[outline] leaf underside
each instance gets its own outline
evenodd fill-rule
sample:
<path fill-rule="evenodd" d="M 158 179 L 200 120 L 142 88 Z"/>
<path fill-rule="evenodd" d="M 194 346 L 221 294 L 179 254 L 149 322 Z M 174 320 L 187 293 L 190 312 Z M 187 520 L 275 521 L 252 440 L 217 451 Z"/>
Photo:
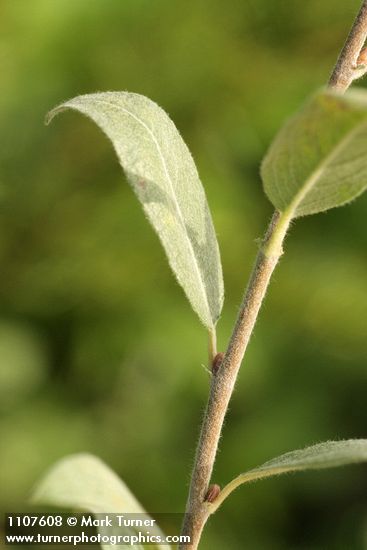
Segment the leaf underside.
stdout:
<path fill-rule="evenodd" d="M 367 462 L 367 439 L 351 439 L 353 440 L 331 441 L 318 444 L 307 448 L 286 453 L 265 463 L 258 467 L 240 475 L 237 479 L 240 483 L 244 483 L 272 476 L 299 470 L 319 469 L 336 467 L 356 463 Z"/>
<path fill-rule="evenodd" d="M 76 454 L 65 458 L 56 463 L 38 484 L 34 490 L 31 499 L 33 504 L 74 509 L 90 512 L 94 514 L 139 514 L 140 519 L 151 519 L 125 484 L 109 467 L 96 457 L 88 454 Z M 152 545 L 146 546 L 137 544 L 131 547 L 137 550 L 149 549 L 170 550 L 168 545 Z M 97 530 L 104 535 L 112 535 L 121 534 L 121 528 L 118 533 L 112 528 L 102 527 Z M 127 546 L 102 544 L 102 548 L 109 550 L 115 548 L 123 550 Z M 150 533 L 164 537 L 158 527 L 149 527 Z M 135 530 L 131 528 L 126 530 L 123 534 L 135 534 Z"/>
<path fill-rule="evenodd" d="M 367 189 L 367 91 L 360 89 L 353 89 L 342 95 L 327 91 L 319 92 L 308 101 L 301 110 L 290 119 L 277 135 L 262 163 L 261 174 L 266 194 L 275 207 L 281 212 L 288 211 L 293 218 L 319 212 L 348 203 Z"/>
<path fill-rule="evenodd" d="M 146 215 L 157 233 L 166 252 L 170 265 L 192 306 L 204 325 L 211 331 L 219 317 L 223 302 L 223 278 L 218 245 L 206 197 L 191 155 L 175 126 L 166 113 L 154 102 L 139 94 L 124 92 L 108 92 L 79 96 L 64 103 L 50 112 L 47 119 L 47 123 L 57 114 L 66 109 L 76 110 L 91 118 L 111 140 L 125 174 L 142 205 Z"/>

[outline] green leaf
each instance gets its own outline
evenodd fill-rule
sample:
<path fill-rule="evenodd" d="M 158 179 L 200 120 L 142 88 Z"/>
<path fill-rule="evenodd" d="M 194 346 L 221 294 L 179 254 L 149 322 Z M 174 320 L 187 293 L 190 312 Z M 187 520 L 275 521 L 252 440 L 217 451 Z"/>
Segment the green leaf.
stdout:
<path fill-rule="evenodd" d="M 262 164 L 261 171 L 265 192 L 278 211 L 286 213 L 288 218 L 302 216 L 319 212 L 348 203 L 362 193 L 367 187 L 367 91 L 353 89 L 340 96 L 334 92 L 321 92 L 312 97 L 301 110 L 288 121 L 278 134 L 270 148 Z"/>
<path fill-rule="evenodd" d="M 332 441 L 321 443 L 301 450 L 291 451 L 271 460 L 256 468 L 242 475 L 249 481 L 297 470 L 318 469 L 335 467 L 367 461 L 367 439 L 353 439 L 355 440 Z"/>
<path fill-rule="evenodd" d="M 128 180 L 142 204 L 147 217 L 156 231 L 166 252 L 170 265 L 192 306 L 205 326 L 212 332 L 221 312 L 223 300 L 223 278 L 218 245 L 207 201 L 194 162 L 188 149 L 170 118 L 159 106 L 147 98 L 134 93 L 120 92 L 107 92 L 80 96 L 64 103 L 50 112 L 47 118 L 47 123 L 57 114 L 66 109 L 74 109 L 88 116 L 102 129 L 112 142 L 122 167 Z"/>
<path fill-rule="evenodd" d="M 367 439 L 350 439 L 352 440 L 332 441 L 325 442 L 307 448 L 286 453 L 265 463 L 260 466 L 240 475 L 223 488 L 217 499 L 210 506 L 210 513 L 213 513 L 228 496 L 235 489 L 242 484 L 285 473 L 304 470 L 330 468 L 356 463 L 367 462 Z"/>
<path fill-rule="evenodd" d="M 112 470 L 96 457 L 88 454 L 76 454 L 65 458 L 56 463 L 34 489 L 31 499 L 33 504 L 75 509 L 96 514 L 104 513 L 119 514 L 124 513 L 144 515 L 150 519 L 143 508 L 125 484 Z M 164 537 L 162 532 L 155 526 L 149 528 L 151 534 L 156 534 Z M 149 545 L 147 548 L 165 550 L 170 546 L 164 545 Z M 107 550 L 114 548 L 125 548 L 125 546 L 104 544 L 103 548 Z M 139 544 L 132 547 L 139 550 L 144 550 L 144 546 Z M 98 528 L 99 532 L 107 534 L 106 529 Z M 108 534 L 117 534 L 110 530 Z"/>

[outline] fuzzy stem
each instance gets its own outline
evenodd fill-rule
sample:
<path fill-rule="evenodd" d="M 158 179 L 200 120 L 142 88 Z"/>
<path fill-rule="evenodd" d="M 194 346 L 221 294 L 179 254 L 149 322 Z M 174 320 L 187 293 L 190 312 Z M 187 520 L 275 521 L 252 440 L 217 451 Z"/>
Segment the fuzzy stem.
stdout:
<path fill-rule="evenodd" d="M 270 224 L 257 258 L 239 313 L 237 321 L 226 353 L 218 372 L 212 378 L 209 399 L 204 417 L 193 470 L 189 495 L 182 534 L 190 536 L 192 545 L 180 545 L 181 550 L 188 548 L 195 550 L 198 545 L 204 525 L 209 515 L 209 509 L 204 500 L 209 485 L 222 428 L 225 416 L 241 363 L 253 330 L 259 310 L 267 289 L 273 271 L 282 253 L 282 245 L 290 220 L 276 211 Z"/>
<path fill-rule="evenodd" d="M 366 65 L 361 68 L 357 67 L 358 63 L 357 61 L 365 42 L 367 35 L 367 0 L 363 0 L 360 10 L 354 22 L 344 46 L 340 53 L 339 57 L 333 71 L 329 81 L 329 88 L 340 92 L 344 92 L 356 78 L 363 76 L 367 69 Z"/>

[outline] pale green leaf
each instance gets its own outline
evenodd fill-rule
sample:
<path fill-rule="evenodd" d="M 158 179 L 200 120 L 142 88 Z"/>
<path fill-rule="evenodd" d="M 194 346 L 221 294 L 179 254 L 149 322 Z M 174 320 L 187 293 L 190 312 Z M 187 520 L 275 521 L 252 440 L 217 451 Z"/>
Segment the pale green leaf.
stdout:
<path fill-rule="evenodd" d="M 270 148 L 262 164 L 261 171 L 265 192 L 275 207 L 290 218 L 316 213 L 350 202 L 367 189 L 367 91 L 353 89 L 342 95 L 326 91 L 317 94 L 309 100 L 301 110 L 288 121 L 278 134 Z"/>
<path fill-rule="evenodd" d="M 353 439 L 355 440 L 332 441 L 321 443 L 301 450 L 291 451 L 271 460 L 256 468 L 242 475 L 247 478 L 247 481 L 289 472 L 296 470 L 318 469 L 335 467 L 367 461 L 367 439 Z"/>
<path fill-rule="evenodd" d="M 65 458 L 56 463 L 35 488 L 31 498 L 31 503 L 39 505 L 47 505 L 90 512 L 94 514 L 102 514 L 106 513 L 117 514 L 143 514 L 149 519 L 148 515 L 123 481 L 106 465 L 95 456 L 87 454 L 76 454 Z M 164 537 L 163 533 L 156 527 L 150 528 L 151 533 Z M 170 549 L 168 545 L 150 545 L 149 548 L 158 548 L 162 550 Z M 109 550 L 113 548 L 126 548 L 123 546 L 102 545 Z M 141 550 L 145 548 L 141 545 L 136 545 L 132 547 Z M 108 533 L 105 529 L 99 529 L 104 534 Z M 107 534 L 116 534 L 112 531 Z"/>
<path fill-rule="evenodd" d="M 48 122 L 58 113 L 66 109 L 74 109 L 90 117 L 102 129 L 112 142 L 126 176 L 142 205 L 147 216 L 157 233 L 165 250 L 171 267 L 194 309 L 205 326 L 212 332 L 221 311 L 223 300 L 223 288 L 222 271 L 218 245 L 207 201 L 194 162 L 188 149 L 170 118 L 159 106 L 147 98 L 134 93 L 120 92 L 108 92 L 80 96 L 64 103 L 48 114 Z"/>
<path fill-rule="evenodd" d="M 228 496 L 234 490 L 242 484 L 285 473 L 289 473 L 295 471 L 330 468 L 363 462 L 367 462 L 367 439 L 350 439 L 352 440 L 332 441 L 324 442 L 307 448 L 286 453 L 265 463 L 260 466 L 240 475 L 223 488 L 217 499 L 209 506 L 212 514 Z"/>

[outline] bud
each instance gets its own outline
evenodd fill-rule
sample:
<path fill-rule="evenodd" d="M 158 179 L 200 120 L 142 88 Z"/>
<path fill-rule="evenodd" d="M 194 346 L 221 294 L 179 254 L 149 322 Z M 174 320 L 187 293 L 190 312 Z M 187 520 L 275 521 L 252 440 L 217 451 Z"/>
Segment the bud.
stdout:
<path fill-rule="evenodd" d="M 218 496 L 220 492 L 220 486 L 216 484 L 212 484 L 214 485 L 210 485 L 204 499 L 205 502 L 213 503 Z"/>
<path fill-rule="evenodd" d="M 212 374 L 214 374 L 215 375 L 218 371 L 223 361 L 224 357 L 224 353 L 221 352 L 216 354 L 212 362 Z"/>
<path fill-rule="evenodd" d="M 356 66 L 362 65 L 366 66 L 367 64 L 367 47 L 364 48 L 363 47 L 357 59 Z"/>

